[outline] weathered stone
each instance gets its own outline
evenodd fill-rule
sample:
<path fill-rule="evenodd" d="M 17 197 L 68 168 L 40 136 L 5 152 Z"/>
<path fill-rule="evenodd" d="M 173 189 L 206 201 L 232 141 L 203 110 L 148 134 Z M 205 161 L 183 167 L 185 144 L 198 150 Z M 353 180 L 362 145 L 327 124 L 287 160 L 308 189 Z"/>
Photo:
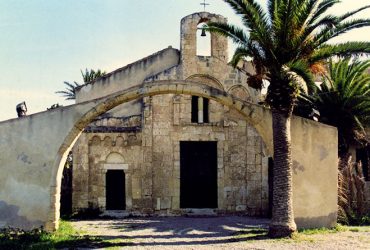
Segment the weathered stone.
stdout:
<path fill-rule="evenodd" d="M 51 229 L 57 225 L 61 174 L 67 151 L 84 129 L 74 148 L 73 209 L 77 210 L 91 206 L 105 208 L 106 196 L 106 174 L 109 168 L 117 169 L 117 165 L 125 174 L 125 195 L 126 209 L 137 215 L 152 213 L 158 208 L 159 213 L 167 214 L 171 211 L 179 212 L 181 167 L 180 141 L 217 141 L 217 177 L 218 211 L 242 211 L 252 216 L 267 213 L 266 196 L 268 190 L 267 165 L 261 158 L 272 153 L 271 112 L 254 104 L 259 100 L 259 93 L 246 85 L 247 75 L 227 65 L 227 38 L 211 33 L 212 57 L 196 57 L 196 32 L 198 23 L 208 20 L 226 22 L 223 17 L 203 12 L 185 17 L 182 21 L 181 50 L 167 49 L 110 73 L 93 84 L 87 84 L 77 91 L 77 104 L 60 109 L 4 122 L 0 126 L 0 160 L 3 173 L 0 177 L 0 201 L 11 205 L 10 215 L 21 214 L 32 224 L 35 218 Z M 336 129 L 298 118 L 293 118 L 292 123 L 292 156 L 306 168 L 294 176 L 294 207 L 296 216 L 312 220 L 336 211 L 336 150 Z M 192 114 L 191 95 L 212 99 L 208 106 L 209 123 L 199 124 L 191 121 Z M 324 159 L 316 159 L 318 144 L 330 153 Z M 118 162 L 110 162 L 112 154 L 122 155 Z M 325 177 L 325 184 L 317 179 L 317 175 Z M 0 223 L 14 221 L 5 217 Z M 26 137 L 22 135 L 22 131 L 29 131 Z M 236 75 L 238 80 L 228 78 Z M 160 83 L 150 81 L 166 80 Z M 322 222 L 315 220 L 318 226 Z M 305 131 L 304 137 L 300 131 Z M 316 188 L 316 192 L 309 191 Z M 103 99 L 92 100 L 98 97 Z"/>

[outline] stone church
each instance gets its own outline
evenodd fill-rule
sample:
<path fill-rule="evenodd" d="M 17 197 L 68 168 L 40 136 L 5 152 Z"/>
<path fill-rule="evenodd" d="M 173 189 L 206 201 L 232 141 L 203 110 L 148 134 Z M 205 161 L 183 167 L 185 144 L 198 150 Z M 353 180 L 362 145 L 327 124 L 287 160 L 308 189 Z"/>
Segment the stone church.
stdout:
<path fill-rule="evenodd" d="M 211 100 L 196 96 L 167 94 L 149 97 L 123 104 L 100 116 L 85 129 L 73 148 L 73 186 L 72 205 L 74 211 L 89 208 L 98 208 L 104 211 L 119 211 L 126 214 L 139 215 L 155 214 L 170 215 L 196 213 L 241 213 L 251 215 L 267 215 L 269 211 L 269 159 L 263 141 L 254 128 L 248 125 L 239 113 Z M 241 69 L 235 69 L 228 65 L 228 42 L 226 38 L 207 33 L 205 38 L 201 28 L 204 23 L 209 21 L 226 22 L 226 17 L 201 11 L 185 17 L 181 20 L 180 50 L 170 47 L 107 74 L 103 77 L 76 90 L 76 102 L 81 103 L 147 82 L 161 80 L 184 80 L 203 83 L 227 92 L 241 99 L 254 103 L 259 102 L 262 94 L 246 84 L 247 72 L 253 70 L 250 64 L 241 65 Z M 210 55 L 197 55 L 197 40 L 206 38 L 210 44 Z"/>

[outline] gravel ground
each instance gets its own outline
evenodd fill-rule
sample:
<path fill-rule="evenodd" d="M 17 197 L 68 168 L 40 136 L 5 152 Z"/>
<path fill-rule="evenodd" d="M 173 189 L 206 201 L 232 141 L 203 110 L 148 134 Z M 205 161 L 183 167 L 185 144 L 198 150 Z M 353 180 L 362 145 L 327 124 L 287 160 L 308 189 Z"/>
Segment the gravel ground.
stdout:
<path fill-rule="evenodd" d="M 274 240 L 266 238 L 266 231 L 269 221 L 265 219 L 233 216 L 222 217 L 195 218 L 187 217 L 167 217 L 133 218 L 108 220 L 78 221 L 71 222 L 74 227 L 83 231 L 90 235 L 99 236 L 111 242 L 111 246 L 115 246 L 114 249 L 120 249 L 121 245 L 124 249 L 220 249 L 370 249 L 370 231 L 368 226 L 366 230 L 358 229 L 350 231 L 331 233 L 308 235 L 299 234 L 297 238 Z"/>

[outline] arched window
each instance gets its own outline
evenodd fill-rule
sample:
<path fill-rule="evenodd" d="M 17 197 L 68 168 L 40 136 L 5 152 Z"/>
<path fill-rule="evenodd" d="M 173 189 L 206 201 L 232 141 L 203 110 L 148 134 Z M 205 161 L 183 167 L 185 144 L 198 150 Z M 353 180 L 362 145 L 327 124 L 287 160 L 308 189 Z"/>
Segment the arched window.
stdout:
<path fill-rule="evenodd" d="M 206 32 L 202 29 L 205 24 L 205 22 L 202 22 L 197 25 L 196 39 L 197 45 L 196 43 L 197 49 L 197 56 L 211 56 L 211 37 L 210 33 Z"/>
<path fill-rule="evenodd" d="M 192 96 L 191 103 L 191 122 L 194 123 L 209 123 L 209 99 L 207 98 L 200 97 L 196 96 Z"/>

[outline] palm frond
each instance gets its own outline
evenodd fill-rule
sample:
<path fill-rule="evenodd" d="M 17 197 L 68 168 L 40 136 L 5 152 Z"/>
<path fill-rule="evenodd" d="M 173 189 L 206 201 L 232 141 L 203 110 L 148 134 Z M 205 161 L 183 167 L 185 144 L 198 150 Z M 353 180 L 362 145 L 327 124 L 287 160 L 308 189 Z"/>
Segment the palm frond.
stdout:
<path fill-rule="evenodd" d="M 310 59 L 309 58 L 309 63 L 312 64 L 316 62 L 325 60 L 330 58 L 334 56 L 342 57 L 355 56 L 370 54 L 370 42 L 345 42 L 347 43 L 343 43 L 332 45 L 323 45 L 314 51 Z"/>
<path fill-rule="evenodd" d="M 274 23 L 278 18 L 278 9 L 277 7 L 279 6 L 280 0 L 271 0 L 267 2 L 268 10 L 270 21 L 271 24 L 275 24 Z"/>
<path fill-rule="evenodd" d="M 64 84 L 67 86 L 65 90 L 59 91 L 54 92 L 63 96 L 61 97 L 66 97 L 66 100 L 74 100 L 76 96 L 75 88 L 82 86 L 76 82 L 70 83 L 66 81 L 64 81 Z"/>
<path fill-rule="evenodd" d="M 92 82 L 101 77 L 105 75 L 106 74 L 105 71 L 102 71 L 99 69 L 96 71 L 92 69 L 89 70 L 87 69 L 86 68 L 84 73 L 81 69 L 81 74 L 84 81 L 84 83 L 88 83 Z"/>
<path fill-rule="evenodd" d="M 369 8 L 370 8 L 370 5 L 366 5 L 366 6 L 360 8 L 353 11 L 348 12 L 339 17 L 338 18 L 339 21 L 342 21 L 360 12 Z"/>
<path fill-rule="evenodd" d="M 237 47 L 235 51 L 231 60 L 229 63 L 234 67 L 237 67 L 238 63 L 243 59 L 244 59 L 248 56 L 251 56 L 251 53 L 244 47 Z"/>
<path fill-rule="evenodd" d="M 308 22 L 309 25 L 311 25 L 315 23 L 326 11 L 335 5 L 335 4 L 340 3 L 340 0 L 325 0 L 321 2 L 320 2 L 317 7 L 316 9 L 313 13 L 311 17 Z"/>
<path fill-rule="evenodd" d="M 243 29 L 239 28 L 234 25 L 224 23 L 220 23 L 210 22 L 203 28 L 207 31 L 214 33 L 216 33 L 229 38 L 233 40 L 232 41 L 240 46 L 246 46 L 247 43 L 249 38 L 248 37 L 245 33 Z"/>
<path fill-rule="evenodd" d="M 242 21 L 246 28 L 250 30 L 250 37 L 266 45 L 270 44 L 269 36 L 270 32 L 269 28 L 268 21 L 266 14 L 260 4 L 259 4 L 254 0 L 250 0 L 246 1 L 242 0 L 225 0 L 225 2 L 229 4 L 234 10 L 237 14 L 241 16 Z"/>
<path fill-rule="evenodd" d="M 370 19 L 355 19 L 357 20 L 353 20 L 343 23 L 337 24 L 334 28 L 332 27 L 326 27 L 315 36 L 315 40 L 317 41 L 316 46 L 319 46 L 324 43 L 340 35 L 352 30 L 364 27 L 366 27 L 370 26 Z"/>
<path fill-rule="evenodd" d="M 363 128 L 370 125 L 370 77 L 367 73 L 367 70 L 370 65 L 370 61 L 354 61 L 349 58 L 343 60 L 338 62 L 329 62 L 329 73 L 326 79 L 312 96 L 308 98 L 320 111 L 321 116 L 320 120 L 331 125 L 338 127 L 340 143 L 344 143 L 354 141 L 356 131 L 363 131 Z"/>
<path fill-rule="evenodd" d="M 54 93 L 60 94 L 63 96 L 61 97 L 66 97 L 66 100 L 74 100 L 76 97 L 76 89 L 82 86 L 82 85 L 76 82 L 70 83 L 66 81 L 63 82 L 66 86 L 66 90 L 61 91 L 57 91 Z M 80 70 L 84 83 L 89 83 L 105 75 L 105 71 L 101 71 L 99 68 L 97 71 L 85 69 L 85 73 L 81 70 Z"/>
<path fill-rule="evenodd" d="M 348 20 L 354 15 L 370 7 L 366 6 L 338 16 L 328 14 L 331 8 L 340 2 L 339 0 L 267 0 L 267 13 L 263 10 L 256 0 L 224 0 L 242 20 L 243 29 L 232 25 L 210 23 L 208 30 L 231 38 L 238 48 L 231 60 L 231 65 L 236 66 L 239 60 L 247 56 L 252 58 L 253 62 L 261 69 L 258 80 L 261 76 L 271 82 L 268 92 L 268 100 L 273 100 L 278 110 L 285 105 L 292 105 L 297 95 L 296 89 L 291 81 L 291 72 L 301 77 L 314 91 L 312 71 L 324 74 L 327 68 L 322 65 L 329 59 L 335 57 L 359 56 L 365 54 L 370 54 L 370 42 L 352 42 L 336 44 L 326 44 L 329 40 L 351 30 L 356 29 L 370 25 L 370 19 Z M 339 102 L 340 98 L 335 92 L 329 95 L 332 100 Z M 283 96 L 290 100 L 280 99 Z M 277 100 L 282 100 L 281 106 Z M 323 85 L 323 89 L 330 88 Z M 291 93 L 284 94 L 284 90 Z M 275 97 L 273 91 L 277 92 Z M 289 71 L 283 68 L 288 67 Z"/>
<path fill-rule="evenodd" d="M 306 36 L 309 35 L 311 35 L 314 31 L 318 30 L 322 30 L 324 29 L 329 30 L 336 26 L 338 23 L 338 19 L 336 16 L 330 15 L 328 15 L 318 20 L 314 23 L 306 28 L 305 31 Z"/>
<path fill-rule="evenodd" d="M 304 80 L 304 83 L 300 83 L 306 86 L 301 86 L 301 89 L 307 89 L 308 93 L 312 93 L 313 92 L 315 87 L 314 78 L 310 70 L 310 69 L 309 65 L 305 62 L 301 60 L 297 61 L 296 61 L 287 65 L 289 68 L 289 70 L 295 73 Z"/>

